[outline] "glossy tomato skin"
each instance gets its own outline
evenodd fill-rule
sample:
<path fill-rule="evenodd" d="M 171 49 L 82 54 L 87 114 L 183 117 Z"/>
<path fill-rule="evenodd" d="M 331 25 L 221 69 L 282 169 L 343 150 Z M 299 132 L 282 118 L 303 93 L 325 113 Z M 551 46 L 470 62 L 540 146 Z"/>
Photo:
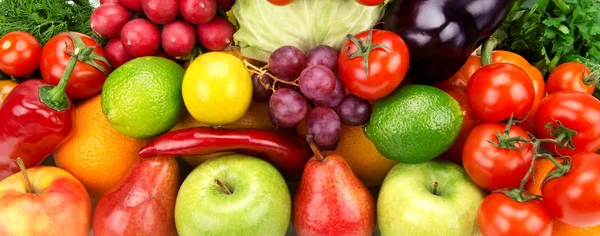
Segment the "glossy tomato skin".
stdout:
<path fill-rule="evenodd" d="M 339 74 L 347 89 L 356 96 L 368 100 L 376 100 L 385 97 L 395 90 L 403 80 L 408 70 L 409 62 L 409 54 L 407 46 L 401 37 L 390 31 L 380 30 L 372 30 L 372 45 L 385 45 L 389 50 L 382 48 L 373 49 L 368 56 L 369 62 L 369 73 L 368 78 L 365 69 L 363 57 L 358 57 L 351 59 L 347 56 L 357 51 L 357 45 L 349 41 L 344 44 L 340 52 L 338 62 Z M 369 34 L 369 30 L 357 34 L 354 36 L 364 42 L 367 38 Z"/>
<path fill-rule="evenodd" d="M 375 6 L 380 4 L 384 2 L 386 0 L 357 0 L 355 1 L 363 5 L 370 6 Z"/>
<path fill-rule="evenodd" d="M 600 193 L 599 189 L 600 183 L 600 155 L 595 153 L 587 152 L 585 153 L 579 153 L 572 156 L 571 170 L 563 176 L 549 180 L 542 187 L 542 195 L 544 200 L 544 204 L 551 214 L 553 216 L 561 221 L 574 226 L 583 227 L 588 227 L 595 226 L 600 224 Z"/>
<path fill-rule="evenodd" d="M 293 2 L 295 0 L 266 0 L 270 3 L 274 5 L 280 6 L 284 6 L 289 4 Z"/>
<path fill-rule="evenodd" d="M 519 187 L 521 180 L 527 172 L 530 166 L 533 155 L 531 143 L 516 142 L 517 150 L 503 149 L 495 146 L 487 141 L 498 143 L 497 133 L 503 134 L 507 124 L 497 123 L 484 123 L 477 126 L 471 131 L 466 140 L 463 148 L 462 159 L 463 165 L 469 177 L 479 186 L 488 190 L 497 190 L 512 187 Z M 531 138 L 519 127 L 512 125 L 509 131 L 509 137 L 515 137 L 520 136 L 528 140 Z"/>
<path fill-rule="evenodd" d="M 535 116 L 536 136 L 539 138 L 551 138 L 547 131 L 546 124 L 550 123 L 555 126 L 558 125 L 556 121 L 560 121 L 562 125 L 579 133 L 572 138 L 575 149 L 571 151 L 568 147 L 560 148 L 552 143 L 544 143 L 548 150 L 558 155 L 570 155 L 583 152 L 597 152 L 600 148 L 600 101 L 591 95 L 579 92 L 567 91 L 562 91 L 551 94 L 543 99 L 539 106 Z"/>
<path fill-rule="evenodd" d="M 520 203 L 512 199 L 503 193 L 499 192 L 495 192 L 485 197 L 480 206 L 478 212 L 478 225 L 483 235 L 506 236 L 550 236 L 552 232 L 553 221 L 552 217 L 541 201 L 537 199 L 530 200 L 526 202 Z"/>
<path fill-rule="evenodd" d="M 74 49 L 72 40 L 67 33 L 60 33 L 49 40 L 42 50 L 40 66 L 40 71 L 43 79 L 53 85 L 57 85 L 71 57 L 65 49 L 65 42 L 68 46 L 68 51 L 73 51 Z M 92 96 L 100 92 L 107 77 L 107 74 L 85 63 L 78 61 L 68 82 L 66 90 L 67 95 L 72 99 L 80 99 Z M 88 36 L 78 33 L 74 33 L 77 37 L 81 38 L 87 47 L 91 47 L 95 46 L 94 52 L 100 56 L 104 57 L 103 49 L 95 40 Z M 104 68 L 108 73 L 111 69 L 104 63 L 96 60 L 96 62 Z"/>
<path fill-rule="evenodd" d="M 560 65 L 554 69 L 548 78 L 547 85 L 548 89 L 548 93 L 551 94 L 560 91 L 574 91 L 581 92 L 589 94 L 593 94 L 595 87 L 593 83 L 588 85 L 584 83 L 584 77 L 591 74 L 590 70 L 583 64 L 578 62 L 568 62 Z"/>
<path fill-rule="evenodd" d="M 0 70 L 9 75 L 18 77 L 32 74 L 38 67 L 40 62 L 41 48 L 40 44 L 34 36 L 28 33 L 20 31 L 15 31 L 7 34 L 0 38 Z"/>
<path fill-rule="evenodd" d="M 474 73 L 469 81 L 466 92 L 467 98 L 467 103 L 473 113 L 478 119 L 486 121 L 495 122 L 501 121 L 510 118 L 512 114 L 515 117 L 524 117 L 534 104 L 535 91 L 533 85 L 526 72 L 516 65 L 504 63 L 486 65 Z"/>

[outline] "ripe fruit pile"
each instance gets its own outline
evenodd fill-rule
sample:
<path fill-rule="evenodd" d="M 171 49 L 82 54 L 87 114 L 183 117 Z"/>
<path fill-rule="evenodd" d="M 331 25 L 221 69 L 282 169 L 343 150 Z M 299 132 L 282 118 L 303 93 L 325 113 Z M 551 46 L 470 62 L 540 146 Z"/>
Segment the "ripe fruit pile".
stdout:
<path fill-rule="evenodd" d="M 321 149 L 334 150 L 340 137 L 341 124 L 352 126 L 363 125 L 369 120 L 371 109 L 369 101 L 357 97 L 351 94 L 347 95 L 342 81 L 336 78 L 338 63 L 338 53 L 331 47 L 323 45 L 314 48 L 305 55 L 300 49 L 292 46 L 284 46 L 274 51 L 270 57 L 268 67 L 259 68 L 249 65 L 252 73 L 253 87 L 253 100 L 259 102 L 269 102 L 269 112 L 272 123 L 277 127 L 283 129 L 293 129 L 305 118 L 307 118 L 308 133 L 314 136 L 314 141 Z M 317 107 L 309 112 L 306 99 L 310 100 L 312 107 Z"/>
<path fill-rule="evenodd" d="M 198 43 L 207 50 L 218 51 L 225 49 L 233 41 L 234 27 L 226 18 L 218 13 L 218 8 L 224 11 L 229 11 L 235 0 L 121 0 L 119 1 L 102 1 L 102 5 L 97 8 L 92 14 L 90 20 L 91 27 L 98 35 L 110 39 L 105 46 L 106 58 L 114 69 L 134 58 L 155 55 L 167 57 L 184 58 L 193 57 L 194 49 Z"/>

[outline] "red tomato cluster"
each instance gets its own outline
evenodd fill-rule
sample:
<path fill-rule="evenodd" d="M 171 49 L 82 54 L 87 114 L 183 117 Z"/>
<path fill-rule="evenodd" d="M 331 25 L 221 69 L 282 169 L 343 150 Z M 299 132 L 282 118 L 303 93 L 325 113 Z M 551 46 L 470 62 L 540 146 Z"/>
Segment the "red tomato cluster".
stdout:
<path fill-rule="evenodd" d="M 68 33 L 60 33 L 49 40 L 43 48 L 34 36 L 25 32 L 16 31 L 5 35 L 0 40 L 0 70 L 9 75 L 17 77 L 29 76 L 39 68 L 42 79 L 53 85 L 57 85 L 60 80 L 71 57 L 71 53 L 75 50 L 72 40 Z M 77 62 L 69 81 L 66 90 L 67 95 L 73 99 L 80 99 L 90 97 L 100 92 L 110 70 L 109 66 L 100 60 L 90 59 L 99 65 L 104 71 L 84 62 Z M 95 47 L 94 54 L 100 57 L 104 57 L 104 53 L 101 46 L 91 37 L 78 33 L 71 33 L 82 40 L 86 47 Z"/>
<path fill-rule="evenodd" d="M 450 79 L 436 85 L 456 99 L 463 108 L 465 119 L 460 136 L 452 147 L 442 157 L 463 165 L 470 178 L 479 186 L 494 192 L 485 198 L 479 209 L 478 222 L 483 235 L 552 235 L 553 218 L 578 228 L 600 225 L 600 190 L 600 155 L 596 153 L 600 150 L 600 101 L 591 95 L 597 82 L 593 74 L 584 64 L 572 62 L 562 64 L 549 75 L 547 84 L 540 72 L 519 55 L 505 51 L 493 51 L 490 65 L 481 66 L 481 57 L 473 55 L 458 73 Z M 554 167 L 551 173 L 543 173 L 535 195 L 527 192 L 535 164 L 546 157 Z M 551 154 L 540 153 L 540 146 L 544 146 Z M 520 122 L 506 123 L 511 117 Z"/>

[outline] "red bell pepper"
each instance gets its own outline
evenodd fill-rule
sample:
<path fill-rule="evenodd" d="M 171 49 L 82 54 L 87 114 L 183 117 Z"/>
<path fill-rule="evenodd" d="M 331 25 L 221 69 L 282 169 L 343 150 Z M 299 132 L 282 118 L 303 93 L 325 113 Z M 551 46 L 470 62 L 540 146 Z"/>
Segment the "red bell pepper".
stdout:
<path fill-rule="evenodd" d="M 27 168 L 37 166 L 48 156 L 57 149 L 62 142 L 67 138 L 71 130 L 74 104 L 65 93 L 65 88 L 78 60 L 84 62 L 90 58 L 96 58 L 97 55 L 93 53 L 94 48 L 79 47 L 76 41 L 74 51 L 70 52 L 71 57 L 58 86 L 54 86 L 44 81 L 37 79 L 28 80 L 15 87 L 7 97 L 0 108 L 0 181 L 20 170 L 16 162 L 17 158 L 21 157 Z M 80 38 L 73 36 L 74 42 Z"/>
<path fill-rule="evenodd" d="M 217 129 L 201 127 L 199 128 L 192 128 L 170 132 L 160 136 L 141 149 L 138 154 L 142 157 L 163 156 L 171 156 L 169 157 L 203 155 L 228 151 L 232 151 L 259 157 L 264 159 L 274 165 L 288 181 L 300 181 L 305 164 L 312 155 L 311 150 L 305 140 L 298 137 L 286 135 L 266 130 L 237 130 Z"/>

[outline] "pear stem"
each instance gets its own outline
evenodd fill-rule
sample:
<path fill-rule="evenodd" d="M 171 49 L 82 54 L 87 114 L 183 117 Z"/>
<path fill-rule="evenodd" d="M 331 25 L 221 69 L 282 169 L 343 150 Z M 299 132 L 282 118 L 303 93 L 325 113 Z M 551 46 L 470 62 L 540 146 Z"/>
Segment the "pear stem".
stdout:
<path fill-rule="evenodd" d="M 438 183 L 439 182 L 434 182 L 433 187 L 432 193 L 435 195 L 437 195 Z"/>
<path fill-rule="evenodd" d="M 34 193 L 33 188 L 29 179 L 28 174 L 22 159 L 19 156 L 16 161 L 23 175 L 24 179 L 26 185 L 27 193 Z"/>
<path fill-rule="evenodd" d="M 306 137 L 306 139 L 312 151 L 315 155 L 315 158 L 319 161 L 323 161 L 325 158 L 321 153 L 314 141 L 314 139 L 312 135 L 308 134 Z"/>
<path fill-rule="evenodd" d="M 223 182 L 218 179 L 215 179 L 215 183 L 220 187 L 223 192 L 224 193 L 228 195 L 231 195 L 233 193 L 229 188 L 228 186 L 223 183 Z"/>

